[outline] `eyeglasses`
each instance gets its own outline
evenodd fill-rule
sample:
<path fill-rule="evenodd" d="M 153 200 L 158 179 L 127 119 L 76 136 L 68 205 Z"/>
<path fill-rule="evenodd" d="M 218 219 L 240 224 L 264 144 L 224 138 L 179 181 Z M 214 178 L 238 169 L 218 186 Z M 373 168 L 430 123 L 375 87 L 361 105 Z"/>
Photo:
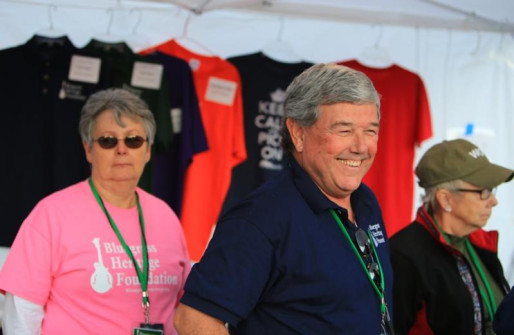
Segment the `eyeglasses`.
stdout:
<path fill-rule="evenodd" d="M 359 228 L 355 234 L 357 243 L 361 252 L 363 253 L 364 258 L 366 258 L 366 265 L 370 275 L 371 279 L 374 280 L 379 274 L 379 267 L 376 261 L 374 260 L 371 242 L 367 233 L 363 230 Z"/>
<path fill-rule="evenodd" d="M 119 140 L 123 140 L 126 146 L 131 149 L 135 149 L 139 148 L 148 140 L 140 136 L 128 136 L 124 138 L 120 139 L 110 136 L 102 136 L 94 140 L 99 144 L 101 148 L 106 149 L 111 149 L 117 146 Z"/>
<path fill-rule="evenodd" d="M 492 194 L 496 194 L 496 188 L 491 188 L 493 189 L 487 188 L 483 188 L 485 189 L 456 189 L 456 191 L 463 192 L 468 192 L 479 193 L 480 195 L 480 199 L 483 200 L 488 200 L 491 195 Z"/>

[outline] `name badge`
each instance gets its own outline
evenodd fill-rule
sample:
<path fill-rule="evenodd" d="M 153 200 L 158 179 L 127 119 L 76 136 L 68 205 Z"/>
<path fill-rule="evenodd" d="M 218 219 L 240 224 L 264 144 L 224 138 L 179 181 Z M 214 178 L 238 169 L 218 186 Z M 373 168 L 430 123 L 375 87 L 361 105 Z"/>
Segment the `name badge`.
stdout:
<path fill-rule="evenodd" d="M 133 331 L 133 335 L 162 335 L 164 334 L 164 330 L 163 324 L 148 324 L 142 323 L 139 328 L 134 328 Z"/>

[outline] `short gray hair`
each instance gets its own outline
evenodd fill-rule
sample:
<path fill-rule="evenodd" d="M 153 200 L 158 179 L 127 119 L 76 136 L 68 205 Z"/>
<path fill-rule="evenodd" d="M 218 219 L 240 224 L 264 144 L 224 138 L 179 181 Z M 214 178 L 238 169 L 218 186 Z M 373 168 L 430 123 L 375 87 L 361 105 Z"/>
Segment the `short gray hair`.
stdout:
<path fill-rule="evenodd" d="M 286 126 L 286 119 L 290 118 L 297 122 L 301 125 L 306 127 L 311 126 L 317 121 L 320 115 L 319 107 L 323 105 L 330 105 L 343 102 L 359 105 L 370 104 L 375 104 L 377 109 L 377 116 L 380 120 L 380 101 L 379 96 L 370 79 L 363 73 L 352 69 L 348 67 L 336 64 L 318 64 L 312 66 L 296 77 L 288 87 L 286 91 L 286 97 L 284 103 L 284 115 L 281 126 L 282 146 L 286 151 L 291 152 L 294 148 L 289 132 Z"/>
<path fill-rule="evenodd" d="M 118 88 L 112 88 L 100 91 L 93 94 L 89 97 L 82 109 L 79 124 L 79 132 L 83 143 L 87 143 L 91 147 L 94 140 L 94 132 L 98 115 L 107 110 L 112 111 L 118 125 L 123 127 L 126 125 L 121 121 L 121 116 L 126 116 L 131 118 L 140 117 L 143 122 L 146 135 L 150 144 L 153 144 L 156 131 L 156 123 L 153 115 L 144 101 L 134 94 L 126 90 Z"/>
<path fill-rule="evenodd" d="M 434 212 L 440 209 L 439 203 L 436 198 L 436 193 L 439 189 L 443 189 L 447 190 L 451 192 L 455 191 L 459 188 L 462 188 L 464 185 L 462 180 L 453 180 L 435 185 L 431 187 L 425 188 L 425 193 L 422 197 L 422 201 L 424 205 L 430 212 Z"/>

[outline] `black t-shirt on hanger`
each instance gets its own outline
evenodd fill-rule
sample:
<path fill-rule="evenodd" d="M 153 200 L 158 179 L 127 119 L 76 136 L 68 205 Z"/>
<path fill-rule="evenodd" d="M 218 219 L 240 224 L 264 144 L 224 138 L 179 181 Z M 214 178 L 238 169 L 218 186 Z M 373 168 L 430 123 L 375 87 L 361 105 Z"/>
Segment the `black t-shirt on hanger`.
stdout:
<path fill-rule="evenodd" d="M 0 100 L 3 106 L 2 117 L 4 123 L 3 136 L 7 140 L 4 146 L 4 161 L 0 166 L 1 193 L 0 208 L 3 217 L 0 238 L 0 246 L 11 246 L 20 225 L 38 201 L 48 194 L 84 179 L 90 174 L 89 165 L 85 157 L 78 131 L 78 123 L 82 106 L 88 97 L 102 86 L 101 77 L 95 82 L 84 81 L 79 78 L 70 79 L 70 65 L 74 56 L 89 56 L 74 47 L 67 37 L 51 38 L 35 35 L 25 44 L 0 51 Z"/>
<path fill-rule="evenodd" d="M 308 62 L 288 63 L 276 61 L 259 52 L 230 58 L 227 60 L 236 66 L 240 74 L 242 84 L 245 136 L 247 155 L 247 160 L 233 169 L 230 188 L 225 200 L 222 212 L 228 209 L 267 180 L 282 170 L 284 164 L 283 153 L 281 146 L 280 126 L 283 118 L 283 105 L 286 88 L 295 77 L 313 64 Z"/>

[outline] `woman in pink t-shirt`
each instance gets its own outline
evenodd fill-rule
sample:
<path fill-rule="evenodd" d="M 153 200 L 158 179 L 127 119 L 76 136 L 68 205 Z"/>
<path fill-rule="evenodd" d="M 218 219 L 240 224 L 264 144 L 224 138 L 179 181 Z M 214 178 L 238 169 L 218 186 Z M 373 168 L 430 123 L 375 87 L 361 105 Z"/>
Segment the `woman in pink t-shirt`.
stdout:
<path fill-rule="evenodd" d="M 79 128 L 87 160 L 91 166 L 91 178 L 54 193 L 40 201 L 22 224 L 0 274 L 0 290 L 7 296 L 2 318 L 4 334 L 91 334 L 95 333 L 116 334 L 137 334 L 149 328 L 159 333 L 175 334 L 172 321 L 190 266 L 181 226 L 174 212 L 162 201 L 137 187 L 144 168 L 150 159 L 156 128 L 154 117 L 143 100 L 124 89 L 110 89 L 93 94 L 82 109 Z"/>

